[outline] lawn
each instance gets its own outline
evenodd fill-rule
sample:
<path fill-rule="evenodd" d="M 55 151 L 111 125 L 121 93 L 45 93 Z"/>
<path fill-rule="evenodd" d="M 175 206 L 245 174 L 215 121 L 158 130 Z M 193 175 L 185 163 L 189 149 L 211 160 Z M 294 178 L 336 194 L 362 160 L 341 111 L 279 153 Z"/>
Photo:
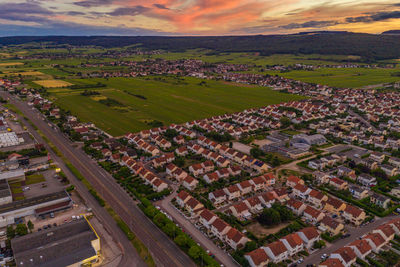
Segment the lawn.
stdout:
<path fill-rule="evenodd" d="M 306 71 L 304 70 L 281 73 L 277 71 L 268 71 L 267 73 L 286 77 L 291 79 L 300 80 L 306 82 L 321 84 L 336 87 L 342 87 L 357 88 L 372 85 L 400 81 L 400 77 L 392 76 L 392 73 L 400 72 L 400 69 L 376 69 L 354 68 L 339 69 L 335 68 L 323 68 L 312 71 Z"/>
<path fill-rule="evenodd" d="M 91 97 L 81 95 L 82 90 L 70 89 L 60 91 L 49 89 L 53 100 L 62 107 L 70 111 L 84 121 L 91 121 L 104 130 L 113 135 L 121 135 L 130 131 L 134 132 L 146 129 L 153 128 L 148 124 L 155 120 L 162 122 L 166 125 L 200 119 L 226 113 L 241 111 L 247 108 L 257 107 L 289 101 L 303 99 L 301 96 L 280 93 L 265 87 L 253 86 L 240 86 L 217 81 L 192 78 L 163 77 L 130 78 L 91 79 L 90 83 L 100 82 L 108 86 L 91 90 L 97 90 L 102 95 Z M 75 84 L 87 83 L 87 80 L 70 80 L 68 82 Z M 104 98 L 112 99 L 110 105 L 104 104 Z M 202 80 L 206 83 L 201 84 Z"/>
<path fill-rule="evenodd" d="M 45 182 L 46 181 L 43 175 L 44 174 L 31 174 L 33 175 L 26 176 L 25 183 L 27 185 L 34 184 L 42 182 Z"/>
<path fill-rule="evenodd" d="M 66 87 L 71 85 L 73 84 L 65 81 L 59 80 L 40 80 L 38 81 L 32 81 L 35 83 L 44 87 L 49 88 Z"/>

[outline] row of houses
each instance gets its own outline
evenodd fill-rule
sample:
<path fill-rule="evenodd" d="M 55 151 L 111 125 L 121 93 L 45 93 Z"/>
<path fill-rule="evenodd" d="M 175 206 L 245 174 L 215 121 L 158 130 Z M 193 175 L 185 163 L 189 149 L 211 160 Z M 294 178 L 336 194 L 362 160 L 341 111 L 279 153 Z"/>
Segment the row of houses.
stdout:
<path fill-rule="evenodd" d="M 192 216 L 196 217 L 201 224 L 207 229 L 207 231 L 215 236 L 221 241 L 227 244 L 235 250 L 238 249 L 243 248 L 248 241 L 250 241 L 244 234 L 235 228 L 231 226 L 212 212 L 207 209 L 197 200 L 191 196 L 185 191 L 180 191 L 176 197 L 176 201 L 178 205 L 188 211 Z"/>
<path fill-rule="evenodd" d="M 317 242 L 320 240 L 320 235 L 316 228 L 312 227 L 307 227 L 295 233 L 290 234 L 276 241 L 265 246 L 259 248 L 246 254 L 245 257 L 249 263 L 253 267 L 261 267 L 266 266 L 270 263 L 278 263 L 288 259 L 291 257 L 304 250 L 309 249 Z"/>

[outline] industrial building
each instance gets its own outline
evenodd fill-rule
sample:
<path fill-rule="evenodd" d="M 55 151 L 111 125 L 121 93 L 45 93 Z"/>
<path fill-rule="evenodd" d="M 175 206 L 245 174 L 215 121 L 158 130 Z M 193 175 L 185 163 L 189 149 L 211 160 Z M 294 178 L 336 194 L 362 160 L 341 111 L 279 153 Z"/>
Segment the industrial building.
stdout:
<path fill-rule="evenodd" d="M 98 261 L 100 250 L 100 240 L 97 234 L 85 217 L 78 220 L 67 223 L 51 228 L 12 239 L 11 245 L 14 255 L 15 262 L 17 267 L 62 267 L 67 266 L 72 267 L 87 266 Z"/>
<path fill-rule="evenodd" d="M 0 206 L 0 227 L 4 227 L 15 222 L 16 219 L 31 215 L 37 216 L 46 214 L 69 208 L 72 204 L 71 198 L 66 191 L 61 191 L 40 196 L 22 200 L 15 201 L 10 203 L 4 204 Z"/>
<path fill-rule="evenodd" d="M 24 139 L 17 136 L 18 135 L 14 132 L 2 132 L 4 133 L 0 133 L 0 147 L 6 147 L 15 146 L 20 144 L 24 142 Z"/>

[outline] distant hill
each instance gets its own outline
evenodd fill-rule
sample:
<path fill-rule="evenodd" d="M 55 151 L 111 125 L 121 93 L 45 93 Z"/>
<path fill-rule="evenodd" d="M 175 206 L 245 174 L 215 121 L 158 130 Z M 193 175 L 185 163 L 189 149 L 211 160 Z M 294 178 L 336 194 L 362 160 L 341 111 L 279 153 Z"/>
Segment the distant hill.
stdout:
<path fill-rule="evenodd" d="M 76 37 L 72 36 L 14 37 L 4 37 L 0 38 L 0 45 L 4 45 L 21 44 L 35 42 L 48 42 L 56 44 L 67 44 L 79 46 L 92 45 L 102 46 L 107 48 L 114 47 L 119 47 L 136 44 L 140 47 L 148 49 L 162 49 L 170 51 L 182 51 L 199 48 L 213 50 L 213 53 L 228 52 L 258 52 L 262 55 L 268 55 L 280 53 L 295 54 L 319 54 L 342 55 L 359 55 L 365 62 L 385 59 L 400 58 L 400 36 L 393 34 L 383 34 L 377 35 L 361 33 L 339 32 L 313 32 L 312 34 L 272 35 L 230 36 L 188 37 L 132 36 L 82 36 Z"/>
<path fill-rule="evenodd" d="M 391 30 L 387 31 L 381 33 L 383 34 L 399 34 L 400 36 L 400 30 Z"/>

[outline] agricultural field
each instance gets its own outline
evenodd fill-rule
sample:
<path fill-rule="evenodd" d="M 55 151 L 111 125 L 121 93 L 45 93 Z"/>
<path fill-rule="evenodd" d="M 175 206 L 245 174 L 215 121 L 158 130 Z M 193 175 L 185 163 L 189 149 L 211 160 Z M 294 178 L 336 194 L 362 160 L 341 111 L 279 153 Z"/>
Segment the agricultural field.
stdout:
<path fill-rule="evenodd" d="M 336 87 L 358 88 L 366 86 L 400 81 L 400 76 L 396 76 L 400 73 L 400 68 L 392 69 L 377 69 L 355 68 L 338 69 L 336 68 L 322 68 L 312 71 L 308 71 L 304 70 L 285 72 L 282 73 L 278 71 L 269 71 L 265 73 L 273 75 L 277 75 L 292 79 L 299 80 L 306 82 L 321 84 Z"/>
<path fill-rule="evenodd" d="M 98 94 L 82 96 L 83 89 L 49 89 L 50 96 L 58 105 L 78 116 L 81 120 L 94 122 L 99 127 L 111 134 L 118 136 L 130 131 L 134 132 L 154 127 L 152 122 L 159 121 L 166 125 L 173 123 L 180 123 L 226 113 L 241 111 L 247 108 L 258 107 L 282 102 L 303 99 L 301 96 L 280 93 L 265 87 L 236 85 L 220 81 L 204 80 L 193 78 L 164 77 L 128 78 L 92 79 L 69 79 L 68 82 L 78 85 L 101 83 L 107 87 L 90 88 Z"/>
<path fill-rule="evenodd" d="M 73 85 L 74 84 L 65 81 L 59 80 L 40 80 L 36 81 L 32 81 L 35 83 L 46 88 L 50 88 L 65 87 Z"/>

